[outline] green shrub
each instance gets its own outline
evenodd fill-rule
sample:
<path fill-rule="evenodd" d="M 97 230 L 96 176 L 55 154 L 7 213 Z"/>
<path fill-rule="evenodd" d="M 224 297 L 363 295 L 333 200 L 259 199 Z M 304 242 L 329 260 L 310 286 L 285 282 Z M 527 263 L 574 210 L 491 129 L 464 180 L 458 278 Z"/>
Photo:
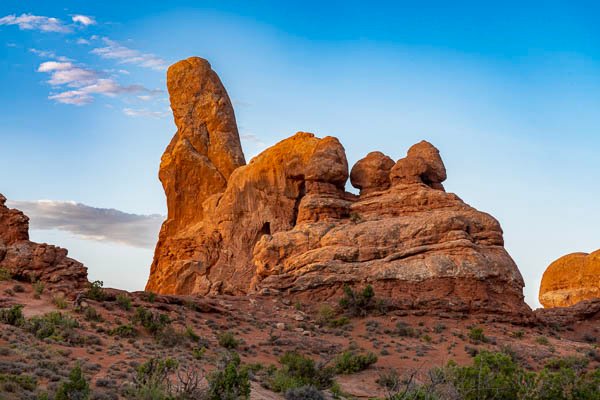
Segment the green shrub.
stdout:
<path fill-rule="evenodd" d="M 395 333 L 400 336 L 403 337 L 417 337 L 419 334 L 416 330 L 405 322 L 401 321 L 397 321 L 396 326 Z"/>
<path fill-rule="evenodd" d="M 494 353 L 483 351 L 474 357 L 474 365 L 461 367 L 451 362 L 446 370 L 447 378 L 457 390 L 464 400 L 494 399 L 504 399 L 508 400 L 517 399 L 519 386 L 517 383 L 521 376 L 519 368 L 509 355 L 501 353 Z"/>
<path fill-rule="evenodd" d="M 59 312 L 51 312 L 41 316 L 35 316 L 27 320 L 24 325 L 25 329 L 36 336 L 39 339 L 50 338 L 57 341 L 73 344 L 78 344 L 82 342 L 82 338 L 73 330 L 79 326 L 77 321 Z"/>
<path fill-rule="evenodd" d="M 318 389 L 313 386 L 308 385 L 297 388 L 290 389 L 286 391 L 284 396 L 286 400 L 325 400 L 324 395 Z"/>
<path fill-rule="evenodd" d="M 87 321 L 101 322 L 103 320 L 102 316 L 98 313 L 96 309 L 90 306 L 88 306 L 83 309 L 84 317 Z"/>
<path fill-rule="evenodd" d="M 55 306 L 60 309 L 66 309 L 68 304 L 63 294 L 58 294 L 54 296 L 53 295 L 52 301 Z"/>
<path fill-rule="evenodd" d="M 6 324 L 15 326 L 19 326 L 23 324 L 24 320 L 23 313 L 22 314 L 23 305 L 15 305 L 9 308 L 4 308 L 0 309 L 0 322 Z"/>
<path fill-rule="evenodd" d="M 20 374 L 19 375 L 13 374 L 8 374 L 0 373 L 0 386 L 4 387 L 8 385 L 15 385 L 26 391 L 34 391 L 37 386 L 37 382 L 35 378 L 28 375 Z"/>
<path fill-rule="evenodd" d="M 89 385 L 84 376 L 79 364 L 71 370 L 68 380 L 61 384 L 55 396 L 55 400 L 87 400 L 90 396 L 90 390 Z"/>
<path fill-rule="evenodd" d="M 99 301 L 103 301 L 106 299 L 106 295 L 103 289 L 103 281 L 97 280 L 93 282 L 92 282 L 86 294 L 86 297 L 93 300 Z"/>
<path fill-rule="evenodd" d="M 225 333 L 221 333 L 218 337 L 218 342 L 220 346 L 225 348 L 228 349 L 235 349 L 237 348 L 239 344 L 232 332 L 223 332 Z"/>
<path fill-rule="evenodd" d="M 192 327 L 188 326 L 187 326 L 185 331 L 185 335 L 192 341 L 194 342 L 198 342 L 200 340 L 200 336 L 195 333 Z"/>
<path fill-rule="evenodd" d="M 541 345 L 548 346 L 550 343 L 547 337 L 543 336 L 539 336 L 535 339 L 536 343 L 537 343 Z"/>
<path fill-rule="evenodd" d="M 280 369 L 276 370 L 270 380 L 269 387 L 276 392 L 285 392 L 291 389 L 306 386 L 314 386 L 320 389 L 331 387 L 334 370 L 330 367 L 325 367 L 320 365 L 316 365 L 315 361 L 296 352 L 286 352 L 279 360 L 282 366 Z"/>
<path fill-rule="evenodd" d="M 352 351 L 345 351 L 345 352 L 337 356 L 335 360 L 335 371 L 340 374 L 349 374 L 356 373 L 362 371 L 366 369 L 371 365 L 377 362 L 378 358 L 375 354 L 370 352 L 366 354 L 356 354 Z"/>
<path fill-rule="evenodd" d="M 116 297 L 116 301 L 119 306 L 120 307 L 125 310 L 128 311 L 131 309 L 132 305 L 131 299 L 127 295 L 123 294 L 118 294 Z"/>
<path fill-rule="evenodd" d="M 45 284 L 43 282 L 39 281 L 38 281 L 34 283 L 33 284 L 34 294 L 34 298 L 37 299 L 39 299 L 43 293 L 45 288 Z"/>
<path fill-rule="evenodd" d="M 132 319 L 133 322 L 142 325 L 147 331 L 153 335 L 156 335 L 162 331 L 165 327 L 171 323 L 170 319 L 167 315 L 159 313 L 155 313 L 142 307 L 137 307 L 135 314 Z"/>
<path fill-rule="evenodd" d="M 0 268 L 0 281 L 4 281 L 12 279 L 12 275 L 8 270 L 4 268 Z"/>
<path fill-rule="evenodd" d="M 368 285 L 361 291 L 355 291 L 350 287 L 346 285 L 344 288 L 344 296 L 339 301 L 339 306 L 346 312 L 352 316 L 366 316 L 376 305 L 374 288 L 370 285 Z"/>
<path fill-rule="evenodd" d="M 487 339 L 482 328 L 478 327 L 474 327 L 472 328 L 471 328 L 468 334 L 468 337 L 475 342 L 487 342 Z"/>
<path fill-rule="evenodd" d="M 114 336 L 118 336 L 124 338 L 131 338 L 135 337 L 139 334 L 138 333 L 134 327 L 132 325 L 128 324 L 123 324 L 118 326 L 110 331 L 110 335 Z"/>
<path fill-rule="evenodd" d="M 156 294 L 153 292 L 144 292 L 144 300 L 150 303 L 154 303 L 154 302 L 156 298 Z"/>
<path fill-rule="evenodd" d="M 135 399 L 152 400 L 171 400 L 172 384 L 169 378 L 170 374 L 177 370 L 179 365 L 177 361 L 169 358 L 165 359 L 153 358 L 140 365 L 137 369 L 134 379 L 134 386 L 130 391 L 130 397 Z"/>
<path fill-rule="evenodd" d="M 209 385 L 208 394 L 208 399 L 213 400 L 229 400 L 248 399 L 251 391 L 248 372 L 247 368 L 240 367 L 240 357 L 235 353 L 231 360 L 229 360 L 224 368 L 220 371 L 216 371 L 209 375 L 207 380 Z"/>

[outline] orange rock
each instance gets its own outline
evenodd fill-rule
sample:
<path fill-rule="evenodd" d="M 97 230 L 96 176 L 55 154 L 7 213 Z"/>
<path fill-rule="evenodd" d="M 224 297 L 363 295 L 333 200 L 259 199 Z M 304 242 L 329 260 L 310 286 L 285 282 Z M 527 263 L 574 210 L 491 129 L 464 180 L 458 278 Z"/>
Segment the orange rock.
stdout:
<path fill-rule="evenodd" d="M 399 160 L 390 172 L 390 178 L 393 185 L 402 184 L 423 183 L 435 189 L 444 190 L 442 183 L 446 178 L 446 170 L 440 155 L 438 149 L 426 141 L 422 141 L 412 146 L 409 150 L 405 158 Z"/>
<path fill-rule="evenodd" d="M 6 198 L 0 194 L 0 268 L 6 269 L 15 277 L 33 282 L 38 281 L 43 281 L 50 290 L 60 290 L 72 295 L 74 290 L 81 289 L 87 286 L 87 269 L 79 262 L 67 257 L 68 251 L 62 248 L 46 244 L 40 244 L 29 241 L 28 231 L 29 227 L 29 218 L 20 211 L 7 208 L 5 204 Z"/>
<path fill-rule="evenodd" d="M 365 195 L 377 191 L 387 190 L 390 186 L 390 172 L 395 163 L 391 158 L 378 151 L 368 153 L 366 157 L 358 161 L 352 168 L 350 176 L 351 182 L 354 187 L 361 190 L 361 195 Z"/>
<path fill-rule="evenodd" d="M 566 255 L 551 263 L 544 273 L 542 278 L 539 296 L 540 303 L 546 308 L 557 307 L 568 307 L 584 300 L 588 300 L 600 298 L 600 249 L 590 254 L 584 253 L 575 253 Z"/>
<path fill-rule="evenodd" d="M 360 287 L 371 283 L 380 295 L 390 298 L 398 306 L 474 310 L 526 314 L 530 311 L 523 301 L 523 280 L 517 267 L 503 246 L 502 229 L 494 218 L 467 205 L 455 195 L 445 192 L 441 183 L 446 179 L 446 171 L 438 149 L 424 141 L 410 147 L 407 157 L 395 163 L 380 152 L 371 153 L 352 168 L 351 181 L 362 192 L 360 197 L 344 191 L 349 173 L 344 147 L 333 137 L 318 138 L 310 133 L 301 132 L 272 146 L 219 181 L 205 171 L 205 164 L 189 162 L 166 163 L 175 152 L 171 144 L 166 151 L 160 171 L 169 206 L 169 217 L 162 229 L 146 289 L 164 294 L 214 294 L 281 293 L 317 301 L 339 296 L 345 284 Z M 229 132 L 237 132 L 233 127 L 233 112 L 209 113 L 200 108 L 208 102 L 194 104 L 194 112 L 186 113 L 173 106 L 179 128 L 174 141 L 178 143 L 186 126 L 215 126 L 221 123 L 209 119 L 226 118 Z M 173 104 L 190 102 L 173 101 L 185 90 L 185 98 L 209 98 L 214 86 L 194 85 L 190 88 L 176 88 L 169 84 Z M 180 62 L 170 69 L 170 81 L 186 82 L 176 76 L 197 73 L 198 66 Z M 224 147 L 226 155 L 237 154 L 238 142 L 227 135 L 230 145 Z M 208 155 L 205 160 L 218 159 L 218 154 Z M 194 120 L 198 115 L 204 118 L 200 124 Z"/>

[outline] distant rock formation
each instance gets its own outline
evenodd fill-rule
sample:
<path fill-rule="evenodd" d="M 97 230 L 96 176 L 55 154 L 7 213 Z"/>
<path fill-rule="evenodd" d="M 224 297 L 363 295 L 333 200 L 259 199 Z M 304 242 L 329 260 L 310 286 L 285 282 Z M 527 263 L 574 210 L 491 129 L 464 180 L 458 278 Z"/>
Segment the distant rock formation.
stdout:
<path fill-rule="evenodd" d="M 77 261 L 67 257 L 67 250 L 56 246 L 34 243 L 29 240 L 29 218 L 20 211 L 5 206 L 6 198 L 0 194 L 0 268 L 5 269 L 14 277 L 32 282 L 39 281 L 44 282 L 49 289 L 62 291 L 69 294 L 73 294 L 75 290 L 83 288 L 88 285 L 87 276 L 87 268 Z"/>
<path fill-rule="evenodd" d="M 231 104 L 216 75 L 205 60 L 194 58 L 174 64 L 167 73 L 169 91 L 178 131 L 163 157 L 159 174 L 167 196 L 169 216 L 161 231 L 146 289 L 163 294 L 215 294 L 280 293 L 316 301 L 338 297 L 345 285 L 360 287 L 371 283 L 379 295 L 390 298 L 398 307 L 420 307 L 517 313 L 530 312 L 523 300 L 523 280 L 517 267 L 504 248 L 501 226 L 494 218 L 467 205 L 454 194 L 446 193 L 442 184 L 446 177 L 446 170 L 438 150 L 428 142 L 423 141 L 411 147 L 406 156 L 397 162 L 380 152 L 372 152 L 356 163 L 349 174 L 344 148 L 335 137 L 316 138 L 312 133 L 301 132 L 272 146 L 244 165 Z M 228 161 L 225 172 L 209 166 L 222 157 Z M 361 190 L 359 196 L 346 192 L 345 185 L 349 176 L 353 186 Z M 186 85 L 187 81 L 212 83 Z M 213 142 L 220 145 L 209 150 Z M 210 130 L 209 125 L 223 128 Z M 186 161 L 172 161 L 178 157 Z"/>
<path fill-rule="evenodd" d="M 563 256 L 550 264 L 544 273 L 542 278 L 539 295 L 539 300 L 542 305 L 547 308 L 556 307 L 565 307 L 573 305 L 584 300 L 600 299 L 600 249 L 590 254 L 584 253 L 574 253 Z"/>

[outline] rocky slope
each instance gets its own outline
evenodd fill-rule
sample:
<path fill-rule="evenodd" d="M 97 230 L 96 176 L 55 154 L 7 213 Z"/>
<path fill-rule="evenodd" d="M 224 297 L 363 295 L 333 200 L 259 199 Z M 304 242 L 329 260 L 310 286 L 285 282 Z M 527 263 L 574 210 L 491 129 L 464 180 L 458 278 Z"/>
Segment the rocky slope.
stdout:
<path fill-rule="evenodd" d="M 540 302 L 545 307 L 565 307 L 573 305 L 584 300 L 600 299 L 600 249 L 590 254 L 584 253 L 574 253 L 563 256 L 552 263 L 546 270 L 543 275 L 540 288 L 539 297 Z"/>
<path fill-rule="evenodd" d="M 51 288 L 62 291 L 66 294 L 72 294 L 77 290 L 87 286 L 87 269 L 77 261 L 67 257 L 68 251 L 62 248 L 46 244 L 33 243 L 29 239 L 29 218 L 20 211 L 5 206 L 6 198 L 0 194 L 0 269 L 6 270 L 10 275 L 32 282 L 40 281 Z"/>
<path fill-rule="evenodd" d="M 444 191 L 446 171 L 438 150 L 430 143 L 422 142 L 410 147 L 406 157 L 395 162 L 380 152 L 370 153 L 349 171 L 344 148 L 335 137 L 319 138 L 310 133 L 301 132 L 269 148 L 245 165 L 236 128 L 233 109 L 222 85 L 206 60 L 191 58 L 170 66 L 167 76 L 172 108 L 178 130 L 162 159 L 159 175 L 165 189 L 169 211 L 161 232 L 146 290 L 167 294 L 214 294 L 283 293 L 290 296 L 323 300 L 339 295 L 344 285 L 360 287 L 370 284 L 403 308 L 421 307 L 468 310 L 485 310 L 524 315 L 530 311 L 523 301 L 523 280 L 515 264 L 503 246 L 502 229 L 494 218 L 467 205 L 458 196 Z M 346 192 L 345 187 L 349 175 L 353 186 L 361 190 L 359 196 Z"/>

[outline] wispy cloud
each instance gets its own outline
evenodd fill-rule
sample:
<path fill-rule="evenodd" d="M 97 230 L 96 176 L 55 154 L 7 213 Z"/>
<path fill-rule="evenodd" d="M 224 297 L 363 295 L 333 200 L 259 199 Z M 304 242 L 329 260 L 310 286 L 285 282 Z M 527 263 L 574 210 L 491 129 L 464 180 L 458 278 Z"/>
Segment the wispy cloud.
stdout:
<path fill-rule="evenodd" d="M 110 59 L 115 60 L 119 63 L 124 64 L 131 64 L 160 71 L 167 69 L 167 62 L 163 59 L 151 53 L 144 53 L 138 50 L 132 49 L 108 38 L 105 37 L 101 39 L 105 45 L 104 47 L 99 47 L 92 50 L 91 53 L 95 54 L 105 59 Z"/>
<path fill-rule="evenodd" d="M 80 38 L 76 40 L 76 43 L 82 45 L 90 45 L 90 41 L 86 39 L 82 38 Z"/>
<path fill-rule="evenodd" d="M 39 50 L 34 48 L 30 48 L 29 51 L 34 54 L 35 54 L 41 58 L 50 59 L 54 59 L 59 61 L 66 62 L 71 61 L 68 57 L 60 56 L 56 55 L 56 53 L 52 51 L 44 50 Z"/>
<path fill-rule="evenodd" d="M 84 26 L 95 25 L 96 23 L 95 19 L 92 17 L 84 15 L 73 15 L 72 18 L 72 22 L 80 24 Z"/>
<path fill-rule="evenodd" d="M 243 141 L 249 142 L 254 144 L 258 146 L 264 146 L 265 144 L 259 137 L 253 134 L 242 134 L 241 136 L 240 134 L 240 139 Z"/>
<path fill-rule="evenodd" d="M 147 117 L 164 118 L 169 115 L 169 111 L 155 111 L 149 110 L 144 108 L 140 109 L 124 108 L 123 111 L 125 115 L 133 117 Z"/>
<path fill-rule="evenodd" d="M 6 205 L 20 210 L 30 217 L 31 228 L 43 230 L 56 229 L 69 232 L 81 238 L 89 240 L 113 242 L 136 247 L 153 248 L 155 244 L 160 227 L 164 217 L 160 215 L 144 215 L 132 214 L 113 209 L 97 208 L 74 202 L 41 200 L 39 201 L 9 201 Z"/>
<path fill-rule="evenodd" d="M 71 32 L 71 28 L 66 25 L 60 20 L 56 18 L 43 16 L 39 16 L 31 14 L 25 14 L 25 13 L 18 16 L 14 14 L 0 18 L 0 25 L 17 25 L 22 30 L 37 30 L 43 32 L 53 32 L 66 33 Z"/>
<path fill-rule="evenodd" d="M 162 91 L 148 89 L 141 85 L 121 85 L 114 79 L 98 71 L 85 67 L 77 65 L 69 61 L 46 61 L 39 65 L 37 71 L 43 73 L 48 73 L 50 76 L 48 83 L 56 89 L 62 89 L 62 91 L 49 94 L 49 99 L 65 104 L 79 105 L 83 105 L 91 103 L 95 95 L 101 95 L 110 97 L 114 97 L 119 94 L 154 94 Z"/>

